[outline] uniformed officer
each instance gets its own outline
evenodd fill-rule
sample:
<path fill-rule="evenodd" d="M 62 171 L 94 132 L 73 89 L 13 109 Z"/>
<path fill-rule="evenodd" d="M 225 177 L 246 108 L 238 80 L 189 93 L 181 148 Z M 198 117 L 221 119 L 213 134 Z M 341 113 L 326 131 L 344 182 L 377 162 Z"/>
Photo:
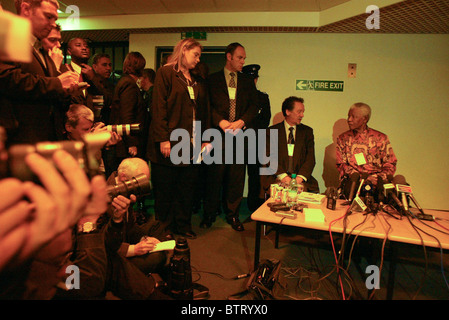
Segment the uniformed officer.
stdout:
<path fill-rule="evenodd" d="M 247 204 L 250 211 L 254 211 L 263 203 L 263 199 L 259 199 L 260 191 L 260 180 L 259 171 L 260 165 L 258 157 L 256 155 L 256 164 L 247 164 L 248 174 L 248 189 Z M 258 129 L 267 129 L 269 125 L 271 117 L 271 108 L 268 94 L 257 90 L 258 106 L 258 113 L 254 120 L 246 127 L 256 130 L 256 138 Z M 257 89 L 257 83 L 259 76 L 260 65 L 256 64 L 243 66 L 242 72 L 247 74 L 253 77 Z M 249 152 L 257 152 L 257 144 L 253 145 L 249 145 L 248 148 Z"/>

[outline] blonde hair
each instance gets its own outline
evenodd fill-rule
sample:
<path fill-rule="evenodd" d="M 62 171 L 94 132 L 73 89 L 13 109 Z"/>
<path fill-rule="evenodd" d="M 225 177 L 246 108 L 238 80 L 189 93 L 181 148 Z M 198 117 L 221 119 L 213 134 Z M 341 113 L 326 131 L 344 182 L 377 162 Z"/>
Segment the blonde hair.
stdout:
<path fill-rule="evenodd" d="M 170 65 L 174 66 L 178 65 L 178 69 L 182 63 L 183 53 L 183 49 L 190 50 L 196 47 L 199 47 L 202 52 L 203 48 L 202 45 L 197 41 L 194 39 L 190 38 L 186 38 L 179 41 L 173 50 L 173 52 L 168 58 L 166 65 Z"/>

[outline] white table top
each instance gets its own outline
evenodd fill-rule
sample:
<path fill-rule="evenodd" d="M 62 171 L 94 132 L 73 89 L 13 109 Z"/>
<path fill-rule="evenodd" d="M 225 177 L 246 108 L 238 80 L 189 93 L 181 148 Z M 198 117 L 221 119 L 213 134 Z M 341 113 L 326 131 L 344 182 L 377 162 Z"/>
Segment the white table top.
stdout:
<path fill-rule="evenodd" d="M 324 217 L 324 221 L 319 222 L 311 221 L 309 212 L 307 221 L 305 212 L 297 212 L 296 219 L 283 218 L 278 216 L 268 207 L 268 203 L 275 201 L 270 198 L 258 209 L 250 217 L 256 221 L 286 225 L 296 227 L 327 231 L 342 233 L 346 230 L 347 234 L 383 239 L 388 236 L 388 240 L 418 245 L 423 245 L 423 241 L 426 246 L 440 248 L 440 244 L 443 249 L 449 249 L 449 212 L 434 210 L 428 210 L 424 209 L 424 213 L 432 215 L 438 219 L 435 221 L 421 221 L 417 219 L 410 219 L 414 226 L 422 230 L 417 232 L 406 216 L 399 220 L 383 212 L 379 211 L 376 215 L 370 214 L 365 215 L 361 212 L 353 212 L 344 219 L 348 206 L 342 205 L 343 201 L 338 199 L 337 203 L 336 210 L 331 210 L 326 208 L 326 198 L 321 205 L 316 205 L 308 204 L 308 208 L 320 209 Z"/>

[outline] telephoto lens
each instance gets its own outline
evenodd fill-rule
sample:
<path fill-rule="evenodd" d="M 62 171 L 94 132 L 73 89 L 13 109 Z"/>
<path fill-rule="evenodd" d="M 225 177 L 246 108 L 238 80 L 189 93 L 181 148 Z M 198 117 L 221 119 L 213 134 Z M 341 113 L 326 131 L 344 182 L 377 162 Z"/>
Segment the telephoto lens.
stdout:
<path fill-rule="evenodd" d="M 107 130 L 111 132 L 115 132 L 121 136 L 125 135 L 132 136 L 137 135 L 140 133 L 141 129 L 141 125 L 142 124 L 139 123 L 135 124 L 127 124 L 109 125 L 107 126 Z"/>
<path fill-rule="evenodd" d="M 146 174 L 142 173 L 134 177 L 129 180 L 119 183 L 115 185 L 108 186 L 107 190 L 111 200 L 119 195 L 129 198 L 132 193 L 137 197 L 146 195 L 150 193 L 151 189 L 149 179 Z"/>
<path fill-rule="evenodd" d="M 169 265 L 168 288 L 172 297 L 177 300 L 193 300 L 193 295 L 192 274 L 190 262 L 190 250 L 187 241 L 183 236 L 177 239 L 173 254 Z"/>

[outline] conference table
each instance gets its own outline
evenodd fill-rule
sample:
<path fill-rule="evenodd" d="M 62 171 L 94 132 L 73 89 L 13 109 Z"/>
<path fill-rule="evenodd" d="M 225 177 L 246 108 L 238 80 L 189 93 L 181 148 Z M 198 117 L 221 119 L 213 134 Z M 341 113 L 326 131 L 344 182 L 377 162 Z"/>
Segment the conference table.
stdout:
<path fill-rule="evenodd" d="M 385 241 L 390 241 L 391 257 L 389 268 L 387 291 L 387 299 L 392 299 L 393 294 L 396 260 L 395 244 L 400 243 L 423 246 L 444 251 L 449 250 L 449 212 L 445 211 L 424 209 L 425 213 L 434 217 L 434 221 L 430 221 L 417 219 L 415 213 L 407 216 L 379 211 L 375 214 L 360 211 L 348 210 L 350 205 L 346 205 L 344 200 L 337 200 L 335 210 L 328 209 L 326 199 L 319 203 L 306 203 L 307 207 L 302 211 L 289 211 L 296 214 L 296 218 L 277 216 L 275 212 L 271 211 L 269 205 L 277 202 L 270 197 L 267 201 L 251 214 L 252 220 L 256 221 L 254 264 L 256 270 L 260 259 L 260 245 L 263 226 L 273 226 L 279 231 L 279 226 L 284 226 L 314 230 L 320 232 L 337 233 L 341 234 L 345 233 L 350 235 L 377 239 Z M 276 232 L 276 248 L 278 241 L 278 231 Z M 413 207 L 409 210 L 418 213 Z"/>

